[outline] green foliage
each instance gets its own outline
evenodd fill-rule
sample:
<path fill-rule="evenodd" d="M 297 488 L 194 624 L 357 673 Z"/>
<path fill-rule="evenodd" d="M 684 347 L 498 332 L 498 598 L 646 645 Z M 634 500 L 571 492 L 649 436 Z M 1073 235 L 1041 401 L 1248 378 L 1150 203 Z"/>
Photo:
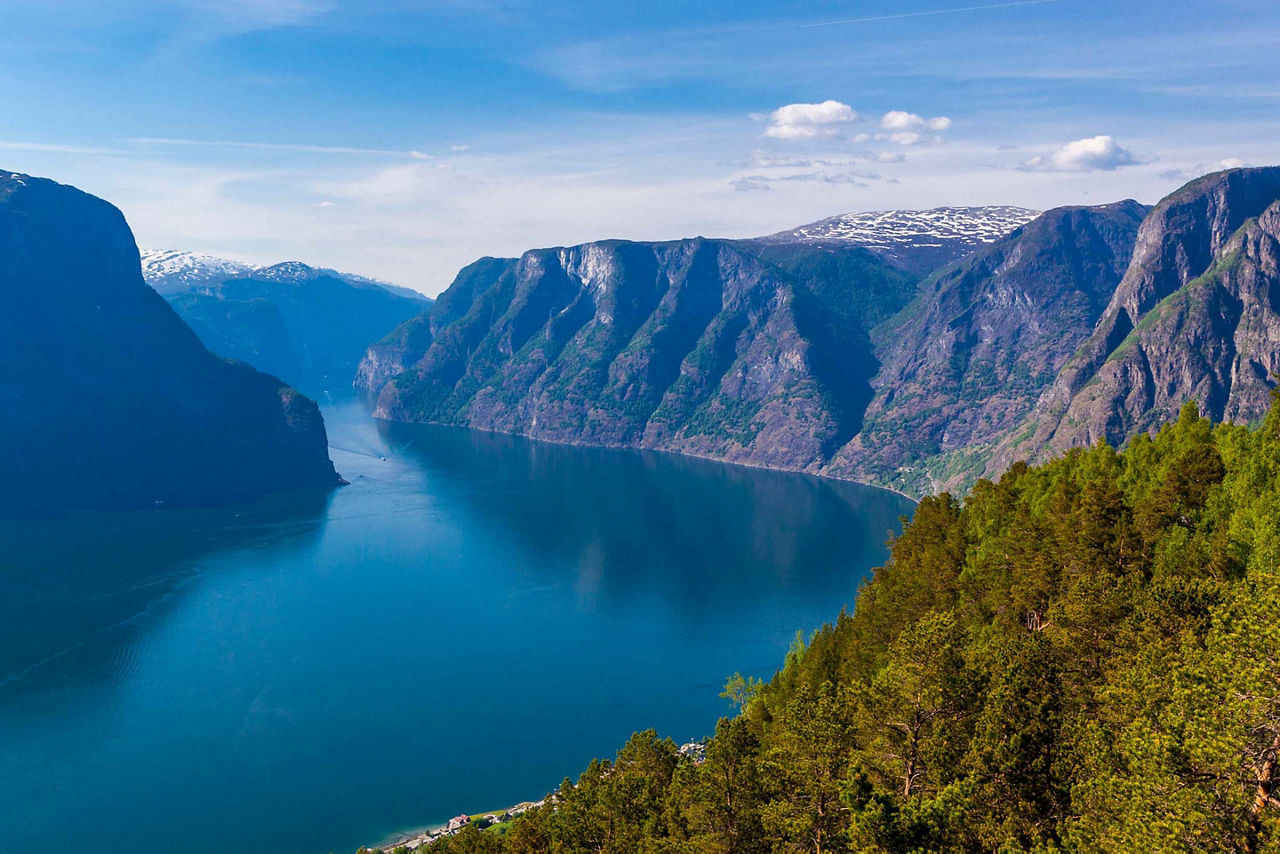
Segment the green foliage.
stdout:
<path fill-rule="evenodd" d="M 1015 466 L 998 482 L 981 481 L 963 503 L 946 494 L 925 499 L 892 547 L 892 557 L 859 592 L 857 608 L 797 644 L 768 684 L 735 675 L 724 690 L 739 712 L 720 721 L 701 764 L 684 758 L 651 731 L 634 736 L 612 762 L 594 762 L 576 783 L 565 782 L 547 805 L 514 822 L 497 851 L 791 852 L 1280 850 L 1280 487 L 1280 406 L 1256 430 L 1210 423 L 1191 405 L 1154 437 L 1139 436 L 1123 454 L 1104 444 L 1067 454 L 1041 467 Z"/>
<path fill-rule="evenodd" d="M 763 689 L 765 683 L 753 677 L 743 677 L 741 673 L 735 672 L 733 676 L 729 678 L 720 696 L 730 701 L 740 713 Z"/>

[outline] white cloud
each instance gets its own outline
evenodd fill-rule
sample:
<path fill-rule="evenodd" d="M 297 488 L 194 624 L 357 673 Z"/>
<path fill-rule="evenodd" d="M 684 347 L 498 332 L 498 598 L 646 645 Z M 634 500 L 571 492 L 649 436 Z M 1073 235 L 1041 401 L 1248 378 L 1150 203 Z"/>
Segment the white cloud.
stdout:
<path fill-rule="evenodd" d="M 940 134 L 950 129 L 952 125 L 951 119 L 944 116 L 927 118 L 917 114 L 899 110 L 886 112 L 881 118 L 880 127 L 889 133 L 877 135 L 878 139 L 887 139 L 902 146 L 912 146 L 927 141 L 923 132 L 927 130 Z M 931 138 L 933 142 L 940 144 L 943 140 L 939 134 Z"/>
<path fill-rule="evenodd" d="M 923 127 L 925 123 L 924 119 L 918 115 L 903 111 L 896 110 L 885 113 L 881 120 L 881 127 L 887 130 L 909 130 L 916 128 Z"/>
<path fill-rule="evenodd" d="M 1242 168 L 1247 166 L 1246 162 L 1239 158 L 1230 157 L 1220 160 L 1218 164 L 1221 169 L 1229 169 Z"/>
<path fill-rule="evenodd" d="M 893 131 L 918 131 L 926 129 L 937 131 L 944 131 L 951 128 L 952 122 L 949 117 L 942 116 L 927 118 L 906 111 L 896 110 L 885 113 L 881 120 L 881 126 L 884 130 Z"/>
<path fill-rule="evenodd" d="M 881 163 L 898 163 L 905 160 L 905 155 L 899 152 L 881 151 L 874 155 L 874 161 Z"/>
<path fill-rule="evenodd" d="M 1110 135 L 1101 135 L 1069 142 L 1047 155 L 1037 155 L 1023 162 L 1023 168 L 1031 170 L 1077 172 L 1111 171 L 1121 167 L 1149 162 L 1153 158 L 1140 156 L 1122 147 Z"/>
<path fill-rule="evenodd" d="M 840 137 L 842 126 L 856 120 L 857 114 L 849 105 L 833 100 L 828 100 L 820 103 L 796 103 L 783 106 L 773 112 L 770 117 L 771 123 L 765 132 L 766 136 L 781 140 L 792 140 Z"/>

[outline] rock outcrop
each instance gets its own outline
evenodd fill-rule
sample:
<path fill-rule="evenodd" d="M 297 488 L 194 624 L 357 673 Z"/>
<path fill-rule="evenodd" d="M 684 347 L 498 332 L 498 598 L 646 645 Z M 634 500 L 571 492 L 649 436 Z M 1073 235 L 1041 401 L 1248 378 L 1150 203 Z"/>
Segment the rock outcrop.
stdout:
<path fill-rule="evenodd" d="M 1272 307 L 1271 287 L 1280 289 L 1274 270 L 1275 204 L 1280 198 L 1280 167 L 1227 170 L 1199 178 L 1159 202 L 1142 224 L 1131 263 L 1094 330 L 1030 413 L 1025 426 L 1004 440 L 986 469 L 992 475 L 1020 457 L 1035 458 L 1104 439 L 1116 444 L 1137 431 L 1152 429 L 1174 417 L 1185 402 L 1194 399 L 1213 418 L 1246 422 L 1261 417 L 1269 401 L 1270 374 L 1276 369 L 1277 318 Z"/>
<path fill-rule="evenodd" d="M 1146 208 L 1133 200 L 1093 207 L 1065 207 L 1051 211 L 927 279 L 913 303 L 873 332 L 875 351 L 882 364 L 874 380 L 875 395 L 868 408 L 863 431 L 830 462 L 826 473 L 889 484 L 914 494 L 961 487 L 982 471 L 994 443 L 1020 424 L 1072 354 L 1091 333 L 1127 267 Z"/>

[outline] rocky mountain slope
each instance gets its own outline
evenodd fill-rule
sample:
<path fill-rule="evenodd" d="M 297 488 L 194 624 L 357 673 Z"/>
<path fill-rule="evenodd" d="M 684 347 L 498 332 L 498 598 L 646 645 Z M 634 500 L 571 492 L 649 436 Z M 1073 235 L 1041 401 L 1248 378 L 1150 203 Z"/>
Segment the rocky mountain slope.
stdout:
<path fill-rule="evenodd" d="M 1137 431 L 1150 430 L 1174 417 L 1185 402 L 1194 399 L 1214 419 L 1249 423 L 1266 412 L 1273 375 L 1280 366 L 1276 345 L 1280 338 L 1280 279 L 1276 265 L 1277 205 L 1280 200 L 1280 167 L 1227 170 L 1199 178 L 1162 200 L 1144 221 L 1130 265 L 1096 327 L 1038 403 L 1024 427 L 1004 440 L 986 469 L 993 474 L 1021 457 L 1039 458 L 1051 452 L 1104 439 L 1116 443 Z"/>
<path fill-rule="evenodd" d="M 484 259 L 463 272 L 430 312 L 403 325 L 366 352 L 358 381 L 384 419 L 444 422 L 514 432 L 556 441 L 655 448 L 862 480 L 920 495 L 939 489 L 964 489 L 983 473 L 996 476 L 1016 460 L 1156 427 L 1194 398 L 1215 418 L 1249 421 L 1265 411 L 1280 325 L 1272 310 L 1280 175 L 1279 169 L 1235 169 L 1194 181 L 1150 210 L 1136 202 L 1056 209 L 1016 225 L 998 239 L 937 212 L 938 234 L 923 231 L 918 213 L 909 211 L 877 239 L 871 219 L 827 226 L 748 241 L 692 240 L 666 244 L 610 242 L 528 253 L 520 259 Z M 965 252 L 964 238 L 978 247 L 923 277 L 911 271 L 928 256 L 914 250 Z M 1012 223 L 1031 213 L 1001 208 Z"/>
<path fill-rule="evenodd" d="M 219 503 L 295 487 L 330 487 L 340 482 L 328 457 L 324 424 L 314 403 L 275 378 L 210 354 L 161 297 L 144 283 L 132 234 L 119 211 L 104 201 L 55 182 L 0 171 L 0 406 L 5 414 L 0 420 L 0 515 L 73 509 Z"/>
<path fill-rule="evenodd" d="M 818 250 L 818 260 L 789 257 L 792 273 L 727 241 L 698 239 L 655 244 L 614 241 L 530 252 L 515 260 L 486 259 L 463 271 L 426 317 L 411 321 L 369 351 L 361 368 L 359 384 L 376 400 L 375 414 L 387 419 L 432 421 L 521 433 L 545 440 L 665 449 L 747 463 L 812 470 L 857 432 L 874 371 L 868 335 L 872 323 L 905 305 L 914 293 L 914 280 L 859 247 Z M 829 263 L 847 271 L 843 279 L 809 274 Z M 853 311 L 859 303 L 880 307 L 874 311 Z"/>
<path fill-rule="evenodd" d="M 1066 207 L 1052 210 L 926 280 L 912 304 L 873 332 L 874 351 L 881 362 L 862 432 L 831 460 L 827 473 L 893 485 L 914 494 L 961 485 L 980 472 L 993 443 L 1019 425 L 1071 355 L 1091 333 L 1127 267 L 1146 208 L 1133 200 L 1093 207 Z"/>
<path fill-rule="evenodd" d="M 429 302 L 420 296 L 410 298 L 391 291 L 381 283 L 291 261 L 238 274 L 217 282 L 197 285 L 166 298 L 212 352 L 242 361 L 281 378 L 310 395 L 327 399 L 351 394 L 356 369 L 366 348 L 400 323 L 420 313 Z"/>
<path fill-rule="evenodd" d="M 763 243 L 793 243 L 812 244 L 836 241 L 851 243 L 871 250 L 891 263 L 920 275 L 925 275 L 941 266 L 958 260 L 976 250 L 1001 238 L 1038 216 L 1037 211 L 1011 206 L 982 206 L 978 207 L 945 207 L 926 210 L 902 210 L 850 213 L 828 218 L 759 239 Z"/>

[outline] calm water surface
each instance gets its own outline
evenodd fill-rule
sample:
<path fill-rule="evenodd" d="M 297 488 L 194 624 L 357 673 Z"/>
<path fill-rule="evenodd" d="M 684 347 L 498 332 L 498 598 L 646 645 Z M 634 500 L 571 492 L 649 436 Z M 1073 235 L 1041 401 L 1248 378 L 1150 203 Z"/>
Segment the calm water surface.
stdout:
<path fill-rule="evenodd" d="M 403 829 L 540 796 L 596 755 L 611 755 L 632 731 L 651 726 L 680 741 L 706 735 L 727 707 L 717 694 L 727 674 L 772 674 L 797 630 L 811 631 L 850 603 L 861 578 L 887 555 L 883 544 L 911 503 L 894 494 L 853 485 L 656 454 L 567 448 L 460 430 L 387 427 L 352 405 L 326 409 L 333 459 L 352 484 L 329 496 L 293 495 L 232 509 L 81 516 L 68 520 L 0 524 L 0 852 L 349 852 Z"/>

